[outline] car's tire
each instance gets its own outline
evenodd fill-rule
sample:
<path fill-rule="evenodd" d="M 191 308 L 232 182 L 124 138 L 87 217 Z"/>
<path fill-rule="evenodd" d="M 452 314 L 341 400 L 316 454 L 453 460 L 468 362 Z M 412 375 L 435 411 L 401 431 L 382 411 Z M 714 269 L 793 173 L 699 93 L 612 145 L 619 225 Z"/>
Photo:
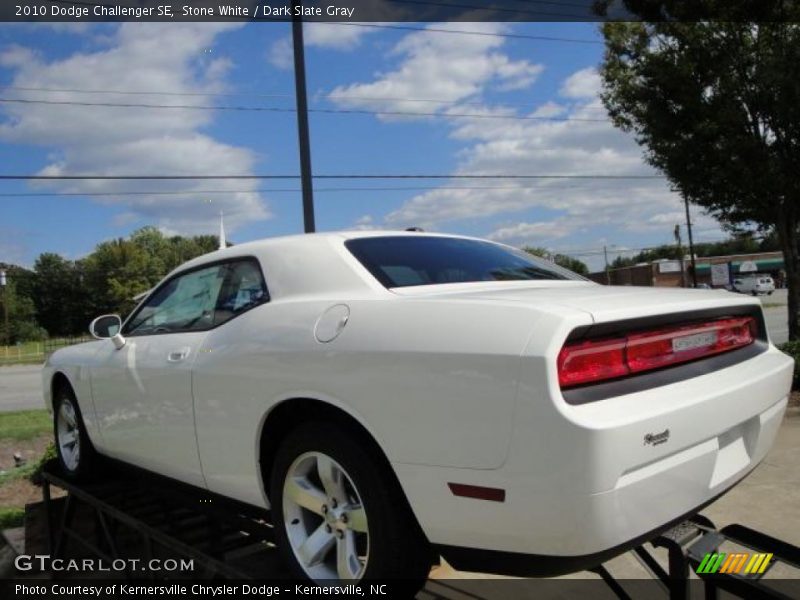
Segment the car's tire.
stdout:
<path fill-rule="evenodd" d="M 97 456 L 94 448 L 90 440 L 73 390 L 67 385 L 62 385 L 56 390 L 53 400 L 54 428 L 54 438 L 58 462 L 62 472 L 68 479 L 76 481 L 89 479 L 96 472 Z"/>
<path fill-rule="evenodd" d="M 350 580 L 403 580 L 403 592 L 416 592 L 422 587 L 431 567 L 431 551 L 393 475 L 368 446 L 360 442 L 357 433 L 334 423 L 310 422 L 300 426 L 287 435 L 278 449 L 272 470 L 270 485 L 271 512 L 279 550 L 284 561 L 296 577 L 317 581 Z"/>

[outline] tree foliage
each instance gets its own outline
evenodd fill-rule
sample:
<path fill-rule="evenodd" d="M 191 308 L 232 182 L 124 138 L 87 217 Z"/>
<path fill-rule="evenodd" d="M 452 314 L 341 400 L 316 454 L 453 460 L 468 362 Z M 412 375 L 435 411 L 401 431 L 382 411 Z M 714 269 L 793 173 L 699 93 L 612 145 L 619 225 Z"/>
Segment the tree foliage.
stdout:
<path fill-rule="evenodd" d="M 789 290 L 789 336 L 794 340 L 800 333 L 797 320 L 800 288 L 800 256 L 796 242 L 800 217 L 800 178 L 796 177 L 800 166 L 800 25 L 783 22 L 760 23 L 703 21 L 687 22 L 668 21 L 653 23 L 604 23 L 606 50 L 601 72 L 604 87 L 602 99 L 615 125 L 634 134 L 650 164 L 663 171 L 672 184 L 693 203 L 700 206 L 725 223 L 775 232 L 784 256 Z M 630 10 L 653 10 L 657 4 L 662 16 L 679 9 L 680 2 L 624 2 Z M 722 16 L 726 8 L 720 3 L 708 3 Z"/>
<path fill-rule="evenodd" d="M 751 236 L 744 236 L 723 241 L 710 243 L 695 243 L 694 248 L 696 257 L 725 256 L 729 255 L 776 251 L 781 250 L 774 236 L 768 236 L 759 241 Z M 676 246 L 672 244 L 667 244 L 652 248 L 646 249 L 632 256 L 617 256 L 611 264 L 612 269 L 631 266 L 641 263 L 665 259 L 674 259 L 679 258 L 676 254 Z"/>
<path fill-rule="evenodd" d="M 217 236 L 204 235 L 192 237 L 166 236 L 152 226 L 135 231 L 128 239 L 121 238 L 100 243 L 90 255 L 78 261 L 68 260 L 55 253 L 43 253 L 36 260 L 32 272 L 12 265 L 7 267 L 8 275 L 9 318 L 12 341 L 38 339 L 44 335 L 65 336 L 84 333 L 90 321 L 99 314 L 114 313 L 127 314 L 135 305 L 132 297 L 153 287 L 169 272 L 181 264 L 197 256 L 216 250 L 218 246 Z"/>
<path fill-rule="evenodd" d="M 581 275 L 587 275 L 589 271 L 587 265 L 578 259 L 564 254 L 553 254 L 545 248 L 539 247 L 533 247 L 527 246 L 522 249 L 528 253 L 549 260 L 562 267 Z"/>

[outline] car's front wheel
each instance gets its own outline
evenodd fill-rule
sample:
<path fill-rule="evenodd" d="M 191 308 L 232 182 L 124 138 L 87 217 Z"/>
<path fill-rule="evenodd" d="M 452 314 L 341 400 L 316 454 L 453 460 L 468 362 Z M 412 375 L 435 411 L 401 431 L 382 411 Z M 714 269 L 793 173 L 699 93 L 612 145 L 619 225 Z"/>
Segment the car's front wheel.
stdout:
<path fill-rule="evenodd" d="M 56 393 L 53 404 L 54 412 L 54 431 L 56 451 L 60 465 L 64 474 L 71 479 L 85 479 L 91 472 L 96 459 L 94 449 L 88 436 L 77 401 L 73 392 L 68 386 L 62 386 Z"/>
<path fill-rule="evenodd" d="M 420 588 L 430 568 L 430 552 L 403 498 L 398 497 L 397 484 L 370 449 L 356 442 L 353 433 L 335 424 L 309 422 L 290 433 L 279 448 L 273 469 L 270 488 L 273 519 L 279 548 L 285 561 L 298 576 L 316 581 L 358 581 L 364 579 L 403 579 Z"/>

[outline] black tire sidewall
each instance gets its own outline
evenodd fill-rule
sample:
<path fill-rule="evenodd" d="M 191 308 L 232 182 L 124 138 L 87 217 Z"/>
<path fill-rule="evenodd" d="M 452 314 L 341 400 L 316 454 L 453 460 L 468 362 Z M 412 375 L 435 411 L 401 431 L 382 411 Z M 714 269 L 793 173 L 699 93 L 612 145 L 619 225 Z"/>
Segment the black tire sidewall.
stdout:
<path fill-rule="evenodd" d="M 286 533 L 283 515 L 282 494 L 284 481 L 289 468 L 296 458 L 304 453 L 315 451 L 323 453 L 335 460 L 345 470 L 357 489 L 367 515 L 370 539 L 369 558 L 363 580 L 400 579 L 423 582 L 430 566 L 426 544 L 417 533 L 418 526 L 411 515 L 407 514 L 405 498 L 397 498 L 396 484 L 378 459 L 370 454 L 370 448 L 357 443 L 353 432 L 334 424 L 322 423 L 307 423 L 288 434 L 277 452 L 269 488 L 272 520 L 275 527 L 277 545 L 284 561 L 297 578 L 309 579 L 295 557 Z"/>

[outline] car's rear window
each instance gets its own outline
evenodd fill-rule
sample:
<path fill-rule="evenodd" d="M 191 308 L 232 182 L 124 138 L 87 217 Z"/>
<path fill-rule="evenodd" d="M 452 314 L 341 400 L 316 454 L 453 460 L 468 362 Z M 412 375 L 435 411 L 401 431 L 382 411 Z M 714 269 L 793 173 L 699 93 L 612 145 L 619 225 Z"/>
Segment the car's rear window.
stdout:
<path fill-rule="evenodd" d="M 489 242 L 466 239 L 429 236 L 387 236 L 351 239 L 344 243 L 347 248 L 375 278 L 388 288 L 438 284 L 485 281 L 522 280 L 581 280 L 580 276 L 549 262 L 524 252 Z"/>

